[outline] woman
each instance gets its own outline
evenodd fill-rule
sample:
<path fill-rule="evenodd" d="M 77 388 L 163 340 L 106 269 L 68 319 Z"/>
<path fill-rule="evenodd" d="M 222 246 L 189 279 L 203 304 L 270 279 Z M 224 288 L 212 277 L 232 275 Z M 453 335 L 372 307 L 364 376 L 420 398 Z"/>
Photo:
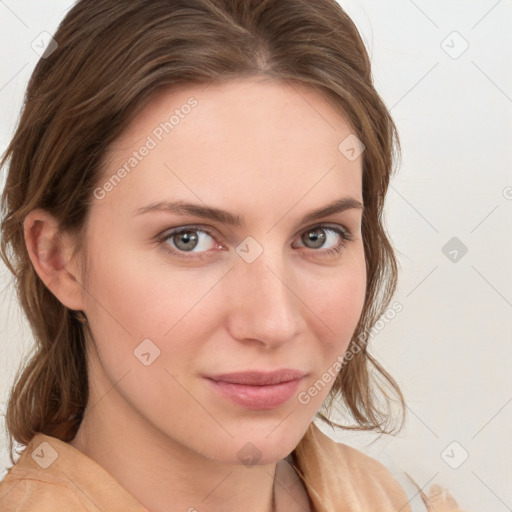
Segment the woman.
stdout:
<path fill-rule="evenodd" d="M 368 332 L 388 305 L 396 286 L 396 263 L 381 217 L 397 140 L 393 121 L 373 86 L 368 56 L 355 26 L 335 1 L 165 0 L 81 0 L 69 11 L 31 77 L 21 121 L 1 164 L 11 160 L 3 198 L 2 257 L 17 279 L 19 299 L 33 328 L 38 349 L 13 387 L 6 416 L 9 435 L 27 448 L 11 469 L 0 487 L 1 510 L 204 511 L 411 511 L 410 498 L 382 464 L 349 446 L 332 441 L 312 423 L 316 416 L 334 427 L 328 413 L 335 400 L 343 401 L 357 424 L 351 428 L 392 432 L 395 421 L 389 407 L 381 409 L 373 386 L 371 367 L 388 382 L 387 405 L 395 395 L 404 409 L 404 399 L 396 383 L 367 351 Z M 417 487 L 428 510 L 459 510 L 453 501 L 431 486 L 428 497 Z"/>

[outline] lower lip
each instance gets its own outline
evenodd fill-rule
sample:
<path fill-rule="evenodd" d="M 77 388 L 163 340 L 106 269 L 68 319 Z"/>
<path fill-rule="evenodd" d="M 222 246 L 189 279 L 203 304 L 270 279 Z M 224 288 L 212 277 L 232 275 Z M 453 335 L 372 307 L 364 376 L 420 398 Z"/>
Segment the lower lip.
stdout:
<path fill-rule="evenodd" d="M 208 378 L 206 379 L 215 390 L 238 405 L 248 409 L 258 410 L 265 409 L 273 409 L 287 402 L 294 394 L 297 390 L 302 378 L 273 385 L 266 385 L 260 386 L 235 384 L 222 381 L 215 381 Z"/>

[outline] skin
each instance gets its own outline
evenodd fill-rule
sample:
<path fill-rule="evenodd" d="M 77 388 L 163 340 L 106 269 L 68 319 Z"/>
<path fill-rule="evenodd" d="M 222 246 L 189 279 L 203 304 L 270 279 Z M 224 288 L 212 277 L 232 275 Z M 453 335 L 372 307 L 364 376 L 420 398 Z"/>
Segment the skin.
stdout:
<path fill-rule="evenodd" d="M 361 234 L 362 209 L 352 208 L 305 224 L 300 221 L 306 213 L 345 196 L 362 201 L 362 158 L 350 162 L 337 147 L 354 130 L 322 95 L 306 86 L 258 77 L 158 92 L 109 151 L 105 181 L 144 143 L 153 130 L 193 95 L 199 103 L 104 199 L 93 199 L 86 234 L 89 275 L 85 276 L 81 265 L 71 257 L 73 240 L 65 235 L 57 241 L 58 222 L 44 210 L 33 210 L 25 220 L 26 243 L 35 269 L 52 292 L 67 307 L 85 312 L 94 338 L 88 346 L 90 401 L 78 434 L 70 444 L 103 466 L 137 499 L 151 511 L 189 510 L 193 507 L 202 512 L 246 510 L 249 502 L 252 512 L 270 512 L 274 476 L 305 433 L 332 386 L 333 380 L 305 405 L 296 396 L 311 387 L 346 350 L 363 308 L 366 280 L 364 249 Z M 260 369 L 269 370 L 292 367 L 307 372 L 295 396 L 278 408 L 249 411 L 212 391 L 201 375 Z M 209 219 L 158 212 L 135 216 L 132 211 L 154 202 L 177 199 L 223 209 L 245 218 L 245 227 L 235 227 Z M 200 244 L 180 258 L 164 251 L 165 245 L 179 251 L 179 236 L 157 243 L 157 235 L 189 224 L 212 228 L 212 235 L 199 230 Z M 344 241 L 340 235 L 327 230 L 325 244 L 319 246 L 305 237 L 320 223 L 348 230 L 354 236 L 338 254 L 326 255 L 325 251 Z M 250 264 L 235 250 L 250 235 L 264 251 Z M 161 353 L 148 367 L 133 352 L 148 337 Z M 252 468 L 242 464 L 236 453 L 248 442 L 261 451 L 261 457 Z M 205 259 L 192 258 L 201 251 Z"/>

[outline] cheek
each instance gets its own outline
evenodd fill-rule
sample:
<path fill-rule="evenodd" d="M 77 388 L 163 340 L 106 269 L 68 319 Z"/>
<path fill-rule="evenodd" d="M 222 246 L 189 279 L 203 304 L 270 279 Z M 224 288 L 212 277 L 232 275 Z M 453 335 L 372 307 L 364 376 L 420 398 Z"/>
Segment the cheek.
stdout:
<path fill-rule="evenodd" d="M 327 279 L 316 280 L 319 282 L 314 295 L 309 294 L 309 304 L 314 313 L 310 315 L 309 327 L 316 339 L 315 350 L 312 357 L 317 358 L 316 372 L 307 383 L 297 398 L 299 403 L 308 407 L 308 411 L 317 411 L 322 405 L 335 382 L 336 377 L 342 366 L 343 359 L 358 323 L 363 309 L 366 291 L 366 269 L 364 257 L 364 253 L 360 251 L 357 258 L 352 259 L 342 266 Z"/>
<path fill-rule="evenodd" d="M 335 271 L 330 272 L 329 276 L 318 280 L 314 294 L 309 293 L 310 303 L 318 318 L 315 323 L 317 331 L 317 337 L 324 342 L 326 348 L 343 352 L 348 345 L 360 318 L 364 304 L 366 292 L 366 269 L 363 250 L 357 250 L 349 260 Z"/>
<path fill-rule="evenodd" d="M 93 225 L 90 230 L 96 235 L 91 238 L 88 254 L 90 264 L 89 281 L 84 295 L 89 309 L 88 315 L 96 340 L 107 348 L 125 346 L 136 343 L 139 338 L 149 337 L 137 324 L 143 318 L 146 325 L 151 325 L 151 313 L 156 305 L 163 301 L 165 297 L 159 297 L 159 290 L 154 287 L 154 270 L 137 256 L 123 241 L 116 230 L 103 231 Z M 101 343 L 106 338 L 107 343 Z"/>
<path fill-rule="evenodd" d="M 320 319 L 315 323 L 316 329 L 318 365 L 319 372 L 313 380 L 316 384 L 319 378 L 322 382 L 318 387 L 315 383 L 310 383 L 315 389 L 310 391 L 309 399 L 314 409 L 320 407 L 334 384 L 336 375 L 341 368 L 343 360 L 360 318 L 364 304 L 366 288 L 366 276 L 364 256 L 359 264 L 348 265 L 332 279 L 330 283 L 326 283 L 318 296 L 317 304 L 323 304 L 319 314 Z"/>
<path fill-rule="evenodd" d="M 122 244 L 115 244 L 112 239 L 109 245 L 95 244 L 99 248 L 90 256 L 94 264 L 91 271 L 90 294 L 86 294 L 92 313 L 91 323 L 98 338 L 98 343 L 102 339 L 108 339 L 108 347 L 101 347 L 106 351 L 127 347 L 132 350 L 148 337 L 163 351 L 173 339 L 173 357 L 182 350 L 193 350 L 194 344 L 189 341 L 199 339 L 199 332 L 201 325 L 205 325 L 205 310 L 212 307 L 209 292 L 221 279 L 223 274 L 222 269 L 207 271 L 176 266 L 166 260 L 165 255 L 155 258 L 154 254 L 158 249 L 147 251 L 147 255 L 141 255 L 141 251 L 128 248 L 119 251 Z M 203 320 L 198 322 L 198 313 Z"/>

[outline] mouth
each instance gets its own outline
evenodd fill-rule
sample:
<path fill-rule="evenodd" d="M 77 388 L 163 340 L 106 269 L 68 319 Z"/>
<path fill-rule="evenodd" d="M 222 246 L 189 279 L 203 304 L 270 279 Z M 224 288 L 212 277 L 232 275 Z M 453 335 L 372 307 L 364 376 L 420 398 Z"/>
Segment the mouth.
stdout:
<path fill-rule="evenodd" d="M 218 375 L 211 377 L 205 377 L 206 382 L 216 393 L 229 400 L 236 405 L 247 409 L 258 410 L 267 410 L 276 408 L 286 403 L 296 392 L 306 373 L 295 370 L 283 370 L 271 373 L 259 372 L 247 372 Z"/>
<path fill-rule="evenodd" d="M 206 377 L 212 380 L 236 384 L 254 386 L 273 385 L 291 381 L 303 378 L 306 374 L 305 372 L 293 369 L 283 369 L 270 372 L 258 370 L 252 371 L 229 373 L 217 375 L 206 375 Z"/>

